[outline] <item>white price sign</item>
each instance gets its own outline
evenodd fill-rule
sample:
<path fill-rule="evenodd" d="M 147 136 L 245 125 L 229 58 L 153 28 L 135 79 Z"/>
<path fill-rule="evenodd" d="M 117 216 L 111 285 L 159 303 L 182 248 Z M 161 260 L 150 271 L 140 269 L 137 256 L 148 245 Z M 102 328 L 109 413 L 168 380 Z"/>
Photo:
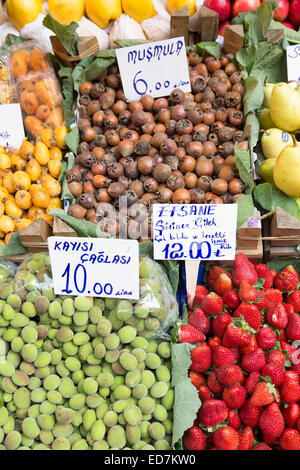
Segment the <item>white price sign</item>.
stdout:
<path fill-rule="evenodd" d="M 294 80 L 299 81 L 300 81 L 300 45 L 295 45 L 293 46 L 288 46 L 287 49 L 287 65 L 288 81 Z"/>
<path fill-rule="evenodd" d="M 139 253 L 138 242 L 134 240 L 120 240 L 85 238 L 49 237 L 48 242 L 55 294 L 65 295 L 116 298 L 135 300 L 139 298 Z"/>
<path fill-rule="evenodd" d="M 178 88 L 189 93 L 191 89 L 184 37 L 171 39 L 124 48 L 116 49 L 116 53 L 126 100 L 138 100 L 145 94 L 155 97 L 169 96 L 173 90 Z"/>
<path fill-rule="evenodd" d="M 20 148 L 25 136 L 22 115 L 20 104 L 5 104 L 0 106 L 0 146 L 11 148 Z"/>
<path fill-rule="evenodd" d="M 152 206 L 153 210 L 153 230 L 154 252 L 154 259 L 161 260 L 231 260 L 235 259 L 236 239 L 237 213 L 237 204 L 207 205 L 182 205 L 156 204 Z"/>

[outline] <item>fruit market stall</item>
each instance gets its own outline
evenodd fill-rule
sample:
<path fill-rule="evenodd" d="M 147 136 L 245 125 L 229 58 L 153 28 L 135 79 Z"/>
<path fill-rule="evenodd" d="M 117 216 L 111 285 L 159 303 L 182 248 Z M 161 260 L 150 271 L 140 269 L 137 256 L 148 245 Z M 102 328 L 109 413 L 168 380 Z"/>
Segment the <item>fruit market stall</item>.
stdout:
<path fill-rule="evenodd" d="M 163 455 L 168 451 L 229 450 L 300 450 L 300 395 L 298 354 L 300 297 L 300 208 L 299 86 L 300 0 L 139 0 L 48 0 L 8 0 L 0 5 L 0 450 L 59 450 L 150 451 Z"/>

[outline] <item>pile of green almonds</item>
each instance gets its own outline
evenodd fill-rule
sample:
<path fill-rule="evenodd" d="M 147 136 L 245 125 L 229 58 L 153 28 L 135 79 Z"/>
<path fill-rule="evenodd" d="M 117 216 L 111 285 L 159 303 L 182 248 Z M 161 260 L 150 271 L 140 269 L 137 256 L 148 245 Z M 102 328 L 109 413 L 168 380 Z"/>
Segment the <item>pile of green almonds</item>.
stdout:
<path fill-rule="evenodd" d="M 121 300 L 82 297 L 56 296 L 53 290 L 49 257 L 44 254 L 36 254 L 23 263 L 14 278 L 0 276 L 0 450 L 52 449 L 57 450 L 106 450 L 110 449 L 159 450 L 170 449 L 172 437 L 172 412 L 174 400 L 174 392 L 171 387 L 171 354 L 170 345 L 166 338 L 158 339 L 157 331 L 165 332 L 168 324 L 178 314 L 177 304 L 167 277 L 160 266 L 147 257 L 140 257 L 140 300 L 136 302 Z"/>

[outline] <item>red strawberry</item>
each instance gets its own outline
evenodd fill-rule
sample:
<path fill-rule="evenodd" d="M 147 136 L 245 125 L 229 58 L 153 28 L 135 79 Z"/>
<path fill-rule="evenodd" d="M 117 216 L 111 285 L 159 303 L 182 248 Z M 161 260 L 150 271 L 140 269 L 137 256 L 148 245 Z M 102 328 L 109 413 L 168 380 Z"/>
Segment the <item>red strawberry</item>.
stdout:
<path fill-rule="evenodd" d="M 214 292 L 210 293 L 204 297 L 201 303 L 201 307 L 205 314 L 213 316 L 219 315 L 218 314 L 222 311 L 223 307 L 223 299 Z"/>
<path fill-rule="evenodd" d="M 288 318 L 287 313 L 282 303 L 280 304 L 276 304 L 269 309 L 266 314 L 266 319 L 267 323 L 275 328 L 280 329 L 285 328 L 288 322 Z"/>
<path fill-rule="evenodd" d="M 205 401 L 200 409 L 198 414 L 199 420 L 204 426 L 213 427 L 225 421 L 228 414 L 228 410 L 226 404 L 221 400 L 217 400 L 214 399 Z"/>
<path fill-rule="evenodd" d="M 223 300 L 225 305 L 229 308 L 233 310 L 237 308 L 239 304 L 239 298 L 237 293 L 233 290 L 227 290 L 223 295 Z"/>
<path fill-rule="evenodd" d="M 292 341 L 299 340 L 300 338 L 300 316 L 296 313 L 290 313 L 288 317 L 288 324 L 285 330 L 285 334 L 287 339 Z"/>
<path fill-rule="evenodd" d="M 296 403 L 290 403 L 285 409 L 284 407 L 282 411 L 286 427 L 289 428 L 295 428 L 297 427 L 297 423 L 299 419 L 300 415 L 300 408 L 298 404 Z"/>
<path fill-rule="evenodd" d="M 253 432 L 250 426 L 246 426 L 238 431 L 239 433 L 239 443 L 238 450 L 250 450 L 253 446 L 254 440 L 255 440 Z"/>
<path fill-rule="evenodd" d="M 270 377 L 271 380 L 274 385 L 278 387 L 282 382 L 283 381 L 284 373 L 282 367 L 277 364 L 271 362 L 267 364 L 266 364 L 262 371 L 262 376 L 266 377 Z"/>
<path fill-rule="evenodd" d="M 190 325 L 181 324 L 183 323 L 178 323 L 176 326 L 176 335 L 178 338 L 180 343 L 187 343 L 191 344 L 198 343 L 198 342 L 205 341 L 206 338 L 204 334 L 193 326 L 189 324 Z"/>
<path fill-rule="evenodd" d="M 255 351 L 258 347 L 255 334 L 253 335 L 250 340 L 248 344 L 245 346 L 240 348 L 239 350 L 241 354 L 244 354 Z"/>
<path fill-rule="evenodd" d="M 256 387 L 250 399 L 250 404 L 255 407 L 259 407 L 268 405 L 273 403 L 275 400 L 278 401 L 278 395 L 275 388 L 271 383 L 267 382 L 259 382 Z"/>
<path fill-rule="evenodd" d="M 254 330 L 258 330 L 261 325 L 261 315 L 256 305 L 255 304 L 241 303 L 237 309 L 234 312 L 233 316 L 237 318 L 240 317 L 244 317 L 245 321 L 249 324 L 250 327 L 256 329 Z"/>
<path fill-rule="evenodd" d="M 212 350 L 221 345 L 221 339 L 217 336 L 212 337 L 214 338 L 210 338 L 208 342 L 209 346 Z"/>
<path fill-rule="evenodd" d="M 262 327 L 258 332 L 256 338 L 257 336 L 257 343 L 260 348 L 265 349 L 271 349 L 275 344 L 277 339 L 276 335 L 274 331 L 267 327 Z"/>
<path fill-rule="evenodd" d="M 254 302 L 258 296 L 258 292 L 249 282 L 245 281 L 241 281 L 239 286 L 239 290 L 238 294 L 241 301 L 244 302 Z"/>
<path fill-rule="evenodd" d="M 253 371 L 255 372 L 251 372 L 249 376 L 246 378 L 245 383 L 245 388 L 248 394 L 252 394 L 260 380 L 260 373 L 257 371 Z"/>
<path fill-rule="evenodd" d="M 201 308 L 196 308 L 193 310 L 189 311 L 188 318 L 188 322 L 198 330 L 202 332 L 202 333 L 206 335 L 209 333 L 210 329 L 210 321 Z"/>
<path fill-rule="evenodd" d="M 259 426 L 263 433 L 273 437 L 277 437 L 280 436 L 284 429 L 284 420 L 279 408 L 276 403 L 272 403 L 265 409 L 262 412 L 259 419 Z"/>
<path fill-rule="evenodd" d="M 215 318 L 213 319 L 212 324 L 212 330 L 214 334 L 221 338 L 223 338 L 226 329 L 229 324 L 232 320 L 232 317 L 228 314 L 224 313 L 219 315 Z"/>
<path fill-rule="evenodd" d="M 241 357 L 240 353 L 240 349 L 237 347 L 233 347 L 235 348 L 231 348 L 229 349 L 233 352 L 235 359 L 235 361 L 236 363 L 240 361 L 240 357 Z"/>
<path fill-rule="evenodd" d="M 200 306 L 202 300 L 204 296 L 208 294 L 209 292 L 206 288 L 205 286 L 199 285 L 196 288 L 195 296 L 194 299 L 192 307 Z"/>
<path fill-rule="evenodd" d="M 217 346 L 213 351 L 212 356 L 212 360 L 214 364 L 218 367 L 219 367 L 223 365 L 233 365 L 235 361 L 235 358 L 233 353 L 230 349 L 223 346 Z"/>
<path fill-rule="evenodd" d="M 233 287 L 233 285 L 231 277 L 228 273 L 221 273 L 217 278 L 214 285 L 214 290 L 218 295 L 223 296 L 225 292 L 230 291 Z"/>
<path fill-rule="evenodd" d="M 217 374 L 217 378 L 220 383 L 226 386 L 231 386 L 239 383 L 243 383 L 244 379 L 244 377 L 240 367 L 237 365 L 224 365 L 220 367 L 219 367 L 216 372 Z"/>
<path fill-rule="evenodd" d="M 287 379 L 287 376 L 285 371 L 283 381 L 280 387 L 280 392 L 281 398 L 284 402 L 288 403 L 292 403 L 297 402 L 300 400 L 300 394 L 299 375 L 298 377 L 298 381 L 296 380 Z"/>
<path fill-rule="evenodd" d="M 284 305 L 285 309 L 287 311 L 288 317 L 291 313 L 295 313 L 295 310 L 293 305 L 289 303 L 285 303 Z"/>
<path fill-rule="evenodd" d="M 231 409 L 229 409 L 228 412 L 228 425 L 232 427 L 237 430 L 241 427 L 241 420 L 237 410 Z"/>
<path fill-rule="evenodd" d="M 223 345 L 230 348 L 237 347 L 242 347 L 246 346 L 249 342 L 251 338 L 251 333 L 255 332 L 244 320 L 242 317 L 241 318 L 237 318 L 232 321 L 227 327 L 223 339 Z"/>
<path fill-rule="evenodd" d="M 227 388 L 223 391 L 222 398 L 228 407 L 234 409 L 238 409 L 242 407 L 246 401 L 247 397 L 247 393 L 244 387 L 239 384 L 237 384 Z"/>
<path fill-rule="evenodd" d="M 239 287 L 241 281 L 248 281 L 252 286 L 256 282 L 258 277 L 253 264 L 247 258 L 244 254 L 237 254 L 233 266 L 233 272 L 232 270 L 233 281 L 236 286 Z"/>
<path fill-rule="evenodd" d="M 258 444 L 251 449 L 252 450 L 260 451 L 263 450 L 272 450 L 267 444 L 263 443 L 260 443 Z"/>
<path fill-rule="evenodd" d="M 293 305 L 295 312 L 299 312 L 300 310 L 300 289 L 297 289 L 288 295 L 287 299 L 287 303 L 289 303 Z"/>
<path fill-rule="evenodd" d="M 286 291 L 287 292 L 296 289 L 299 281 L 299 278 L 297 273 L 293 267 L 294 266 L 288 266 L 275 276 L 274 280 L 274 284 L 276 288 L 282 291 Z"/>
<path fill-rule="evenodd" d="M 264 443 L 270 446 L 274 446 L 276 443 L 278 439 L 278 437 L 275 437 L 265 433 L 263 433 L 262 436 Z"/>
<path fill-rule="evenodd" d="M 284 367 L 286 359 L 284 354 L 280 351 L 276 350 L 272 350 L 268 353 L 267 358 L 267 363 L 272 362 L 277 364 L 281 366 L 282 367 Z"/>
<path fill-rule="evenodd" d="M 215 281 L 216 281 L 218 277 L 221 273 L 225 273 L 229 274 L 224 269 L 219 267 L 220 266 L 213 266 L 209 271 L 209 272 L 207 280 L 207 285 L 209 289 L 215 288 L 214 287 Z"/>
<path fill-rule="evenodd" d="M 256 427 L 258 423 L 259 418 L 262 408 L 260 407 L 255 407 L 250 404 L 250 400 L 249 399 L 239 411 L 239 414 L 243 423 L 248 426 L 252 427 Z"/>
<path fill-rule="evenodd" d="M 254 351 L 246 354 L 242 357 L 242 361 L 241 363 L 242 367 L 246 372 L 250 373 L 256 371 L 261 371 L 264 367 L 266 363 L 265 358 L 264 351 L 260 348 L 258 348 Z"/>
<path fill-rule="evenodd" d="M 273 275 L 271 271 L 266 264 L 259 264 L 255 266 L 256 273 L 257 271 L 258 278 L 266 280 L 265 281 L 263 286 L 265 290 L 271 287 L 273 283 Z"/>
<path fill-rule="evenodd" d="M 191 357 L 192 361 L 191 370 L 195 371 L 196 372 L 205 372 L 210 367 L 212 359 L 212 354 L 211 350 L 207 344 L 206 342 L 201 342 L 200 344 L 193 349 L 192 349 L 191 353 Z"/>
<path fill-rule="evenodd" d="M 199 390 L 200 386 L 204 385 L 204 384 L 206 381 L 203 375 L 200 373 L 192 371 L 189 372 L 189 377 L 193 385 Z"/>
<path fill-rule="evenodd" d="M 264 306 L 262 308 L 266 308 L 268 309 L 272 307 L 273 305 L 284 302 L 283 301 L 283 297 L 281 291 L 277 289 L 268 289 L 264 291 L 261 291 L 259 295 L 263 297 L 264 302 Z M 259 309 L 260 309 L 260 307 L 257 305 Z"/>
<path fill-rule="evenodd" d="M 209 388 L 213 393 L 218 394 L 222 393 L 224 388 L 222 384 L 218 381 L 216 372 L 212 372 L 208 377 L 207 384 Z"/>
<path fill-rule="evenodd" d="M 235 450 L 238 448 L 239 442 L 239 436 L 237 431 L 233 428 L 229 426 L 225 426 L 220 428 L 215 432 L 213 437 L 213 441 L 217 449 L 222 450 Z"/>
<path fill-rule="evenodd" d="M 208 386 L 204 385 L 202 387 L 201 385 L 198 392 L 199 396 L 199 397 L 202 403 L 203 403 L 208 400 L 213 399 L 213 396 Z"/>
<path fill-rule="evenodd" d="M 280 438 L 279 442 L 282 449 L 287 450 L 300 450 L 300 432 L 294 429 L 286 428 L 283 432 Z"/>
<path fill-rule="evenodd" d="M 188 450 L 201 450 L 205 449 L 206 445 L 206 437 L 204 433 L 199 427 L 195 426 L 194 426 L 187 431 L 186 431 L 183 437 L 183 443 L 184 447 Z"/>

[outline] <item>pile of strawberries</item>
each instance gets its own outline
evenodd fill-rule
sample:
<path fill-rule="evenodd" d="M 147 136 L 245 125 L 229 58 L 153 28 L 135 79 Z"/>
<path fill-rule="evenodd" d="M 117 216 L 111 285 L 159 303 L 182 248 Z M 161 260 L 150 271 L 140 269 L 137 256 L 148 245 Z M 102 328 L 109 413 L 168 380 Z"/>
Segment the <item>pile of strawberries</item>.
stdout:
<path fill-rule="evenodd" d="M 300 450 L 300 350 L 297 343 L 300 338 L 300 299 L 299 276 L 292 265 L 277 273 L 263 264 L 254 265 L 242 253 L 236 257 L 231 275 L 222 268 L 215 266 L 210 269 L 207 280 L 207 289 L 203 286 L 197 286 L 194 306 L 189 312 L 189 325 L 182 326 L 180 332 L 180 341 L 197 344 L 191 353 L 192 363 L 189 374 L 192 383 L 198 390 L 202 405 L 193 426 L 184 434 L 183 443 L 186 449 L 193 450 L 215 449 L 222 450 Z"/>

